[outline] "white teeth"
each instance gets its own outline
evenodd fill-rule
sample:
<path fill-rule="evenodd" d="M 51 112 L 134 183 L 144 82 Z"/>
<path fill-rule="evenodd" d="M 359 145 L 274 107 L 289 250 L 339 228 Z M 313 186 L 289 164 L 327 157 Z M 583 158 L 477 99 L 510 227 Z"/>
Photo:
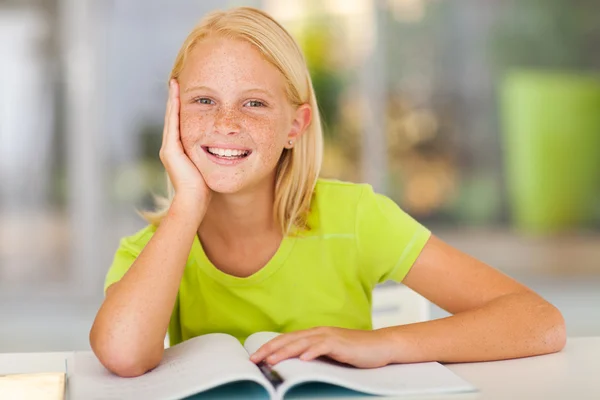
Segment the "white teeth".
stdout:
<path fill-rule="evenodd" d="M 213 154 L 216 155 L 223 157 L 235 157 L 247 155 L 249 151 L 236 150 L 232 149 L 225 149 L 210 147 L 212 148 L 208 148 L 208 151 Z"/>

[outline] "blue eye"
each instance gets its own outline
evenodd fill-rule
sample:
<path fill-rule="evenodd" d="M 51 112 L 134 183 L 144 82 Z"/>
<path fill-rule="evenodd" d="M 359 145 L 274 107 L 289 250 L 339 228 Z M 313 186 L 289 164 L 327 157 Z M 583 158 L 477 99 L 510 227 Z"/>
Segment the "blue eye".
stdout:
<path fill-rule="evenodd" d="M 250 107 L 263 107 L 266 105 L 263 102 L 255 100 L 252 100 L 247 103 Z"/>
<path fill-rule="evenodd" d="M 210 105 L 215 103 L 210 99 L 208 98 L 198 98 L 194 101 L 200 104 Z"/>

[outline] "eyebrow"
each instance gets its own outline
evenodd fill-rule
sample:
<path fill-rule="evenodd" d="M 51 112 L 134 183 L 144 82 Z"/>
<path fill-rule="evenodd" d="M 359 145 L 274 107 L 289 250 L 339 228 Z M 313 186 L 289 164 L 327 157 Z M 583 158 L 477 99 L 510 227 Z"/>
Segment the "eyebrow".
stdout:
<path fill-rule="evenodd" d="M 266 90 L 258 88 L 250 88 L 245 90 L 241 93 L 245 94 L 251 92 L 259 92 L 266 95 L 270 97 L 274 97 L 272 93 Z M 213 92 L 215 91 L 209 87 L 202 85 L 198 86 L 192 86 L 185 89 L 184 92 L 185 93 L 198 90 L 203 90 Z"/>
<path fill-rule="evenodd" d="M 186 88 L 184 91 L 184 93 L 186 93 L 197 90 L 205 90 L 212 91 L 209 87 L 205 86 L 193 86 Z"/>

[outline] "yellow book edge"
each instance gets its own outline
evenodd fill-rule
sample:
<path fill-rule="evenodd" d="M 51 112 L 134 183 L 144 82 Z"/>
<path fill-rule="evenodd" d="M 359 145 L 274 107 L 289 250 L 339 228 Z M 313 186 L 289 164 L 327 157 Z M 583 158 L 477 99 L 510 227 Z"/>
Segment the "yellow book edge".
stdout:
<path fill-rule="evenodd" d="M 65 396 L 66 373 L 34 373 L 20 374 L 0 375 L 0 399 L 45 400 L 63 400 Z"/>

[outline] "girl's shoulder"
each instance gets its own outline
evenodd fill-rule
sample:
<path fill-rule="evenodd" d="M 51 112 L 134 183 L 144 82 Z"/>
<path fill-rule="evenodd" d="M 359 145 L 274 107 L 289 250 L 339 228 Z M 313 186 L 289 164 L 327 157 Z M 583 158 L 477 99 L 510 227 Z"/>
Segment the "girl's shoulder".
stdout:
<path fill-rule="evenodd" d="M 149 224 L 131 235 L 127 236 L 121 238 L 119 248 L 127 251 L 133 254 L 139 254 L 146 245 L 150 240 L 156 231 L 157 226 Z"/>
<path fill-rule="evenodd" d="M 333 224 L 339 226 L 344 226 L 350 229 L 365 224 L 381 224 L 391 220 L 408 222 L 412 218 L 402 210 L 399 205 L 386 195 L 376 192 L 370 184 L 346 182 L 337 180 L 325 179 L 319 179 L 315 188 L 311 205 L 311 217 L 320 224 Z"/>
<path fill-rule="evenodd" d="M 328 231 L 353 232 L 354 230 L 361 205 L 364 201 L 365 197 L 370 197 L 369 193 L 373 193 L 371 186 L 367 184 L 355 183 L 329 179 L 319 179 L 315 187 L 312 198 L 308 223 L 313 228 L 320 227 L 320 230 Z"/>
<path fill-rule="evenodd" d="M 322 201 L 327 201 L 342 200 L 349 201 L 353 200 L 358 201 L 365 190 L 369 190 L 371 186 L 367 184 L 350 182 L 332 179 L 319 178 L 314 191 L 314 199 Z"/>
<path fill-rule="evenodd" d="M 356 183 L 331 179 L 318 179 L 313 195 L 313 202 L 317 203 L 319 206 L 345 210 L 356 210 L 361 204 L 374 198 L 386 197 L 378 193 L 374 192 L 373 188 L 370 184 L 362 183 Z"/>

